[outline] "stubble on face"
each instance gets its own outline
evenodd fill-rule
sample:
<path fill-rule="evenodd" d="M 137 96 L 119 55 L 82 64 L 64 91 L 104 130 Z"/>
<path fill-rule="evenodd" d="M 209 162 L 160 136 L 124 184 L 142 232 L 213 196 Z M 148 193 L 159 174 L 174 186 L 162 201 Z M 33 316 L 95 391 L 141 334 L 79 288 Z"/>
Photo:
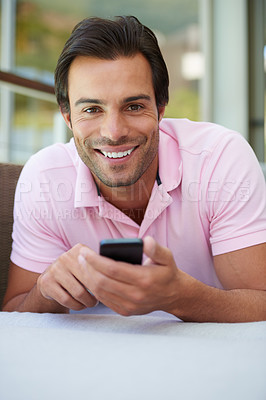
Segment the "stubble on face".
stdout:
<path fill-rule="evenodd" d="M 121 137 L 118 141 L 114 142 L 108 138 L 103 138 L 95 140 L 88 138 L 84 141 L 78 140 L 76 136 L 74 135 L 75 144 L 80 158 L 83 162 L 90 170 L 93 176 L 105 185 L 111 188 L 134 185 L 143 175 L 149 168 L 158 153 L 159 139 L 159 123 L 156 130 L 151 135 L 151 142 L 147 149 L 145 147 L 148 141 L 147 137 L 141 136 L 135 139 L 129 139 L 126 137 Z M 96 148 L 103 146 L 114 146 L 120 146 L 122 145 L 129 145 L 133 147 L 142 146 L 136 150 L 139 152 L 139 162 L 137 166 L 129 170 L 127 165 L 123 164 L 109 166 L 109 173 L 105 172 L 98 156 L 94 154 Z M 120 179 L 115 175 L 120 174 Z M 125 171 L 123 178 L 121 175 Z"/>
<path fill-rule="evenodd" d="M 122 57 L 115 60 L 100 60 L 96 58 L 78 57 L 72 63 L 69 74 L 69 94 L 72 118 L 72 128 L 79 157 L 90 170 L 97 184 L 103 189 L 135 185 L 142 177 L 142 183 L 148 184 L 155 179 L 158 163 L 159 123 L 164 111 L 157 108 L 153 85 L 151 67 L 143 55 L 138 54 L 132 57 Z M 108 152 L 116 152 L 117 147 L 117 153 L 134 150 L 129 154 L 121 157 L 117 160 L 109 158 Z"/>

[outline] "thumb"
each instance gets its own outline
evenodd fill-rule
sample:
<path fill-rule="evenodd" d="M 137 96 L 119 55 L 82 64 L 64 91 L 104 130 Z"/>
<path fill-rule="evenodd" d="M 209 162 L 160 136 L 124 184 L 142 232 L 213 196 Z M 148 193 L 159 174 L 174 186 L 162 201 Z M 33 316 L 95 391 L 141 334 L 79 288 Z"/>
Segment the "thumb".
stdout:
<path fill-rule="evenodd" d="M 152 263 L 156 264 L 165 265 L 169 265 L 169 263 L 173 262 L 173 257 L 169 249 L 165 247 L 159 245 L 151 236 L 146 236 L 143 241 L 144 245 L 144 252 L 149 259 L 144 264 L 150 263 L 151 259 Z"/>

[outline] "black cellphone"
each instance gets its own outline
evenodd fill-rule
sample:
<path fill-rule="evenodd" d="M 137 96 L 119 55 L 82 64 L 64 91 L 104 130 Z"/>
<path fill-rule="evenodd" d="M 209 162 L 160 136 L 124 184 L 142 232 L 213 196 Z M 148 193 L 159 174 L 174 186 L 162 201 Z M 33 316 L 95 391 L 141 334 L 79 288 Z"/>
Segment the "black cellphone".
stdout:
<path fill-rule="evenodd" d="M 134 238 L 121 238 L 119 239 L 105 239 L 100 242 L 100 255 L 111 258 L 117 261 L 121 261 L 133 264 L 137 264 L 142 265 L 143 243 L 142 239 Z"/>

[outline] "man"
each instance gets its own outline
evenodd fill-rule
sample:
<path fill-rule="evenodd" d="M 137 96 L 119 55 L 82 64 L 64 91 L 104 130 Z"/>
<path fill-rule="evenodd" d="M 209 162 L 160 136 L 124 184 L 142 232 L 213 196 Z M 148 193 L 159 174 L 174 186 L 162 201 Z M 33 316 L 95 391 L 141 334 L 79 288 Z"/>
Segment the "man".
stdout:
<path fill-rule="evenodd" d="M 8 311 L 65 312 L 93 307 L 99 301 L 120 315 L 146 314 L 159 309 L 187 321 L 233 322 L 266 320 L 266 198 L 264 177 L 254 154 L 241 135 L 217 125 L 180 120 L 162 119 L 168 99 L 168 74 L 154 34 L 133 17 L 121 17 L 113 21 L 94 18 L 84 20 L 75 28 L 65 46 L 58 62 L 55 74 L 56 95 L 62 114 L 74 137 L 67 145 L 59 144 L 46 148 L 31 158 L 24 168 L 18 184 L 15 202 L 15 217 L 9 281 L 3 309 Z M 104 238 L 139 237 L 144 239 L 144 261 L 142 266 L 114 261 L 99 255 L 99 241 Z"/>

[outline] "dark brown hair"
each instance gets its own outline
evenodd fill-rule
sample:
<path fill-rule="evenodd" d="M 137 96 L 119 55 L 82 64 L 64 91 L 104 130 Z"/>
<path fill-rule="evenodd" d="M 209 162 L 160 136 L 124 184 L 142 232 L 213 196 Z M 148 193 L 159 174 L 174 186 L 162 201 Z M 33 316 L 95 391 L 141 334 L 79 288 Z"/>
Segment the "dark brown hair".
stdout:
<path fill-rule="evenodd" d="M 151 65 L 153 84 L 157 107 L 168 103 L 169 94 L 168 93 L 169 80 L 167 68 L 163 58 L 155 35 L 151 30 L 139 22 L 138 18 L 131 16 L 118 17 L 114 20 L 95 18 L 86 18 L 76 25 L 67 41 L 59 58 L 55 71 L 55 92 L 58 103 L 63 112 L 69 112 L 68 83 L 68 74 L 71 63 L 78 56 L 90 56 L 105 59 L 115 60 L 121 56 L 132 56 L 141 52 Z"/>

